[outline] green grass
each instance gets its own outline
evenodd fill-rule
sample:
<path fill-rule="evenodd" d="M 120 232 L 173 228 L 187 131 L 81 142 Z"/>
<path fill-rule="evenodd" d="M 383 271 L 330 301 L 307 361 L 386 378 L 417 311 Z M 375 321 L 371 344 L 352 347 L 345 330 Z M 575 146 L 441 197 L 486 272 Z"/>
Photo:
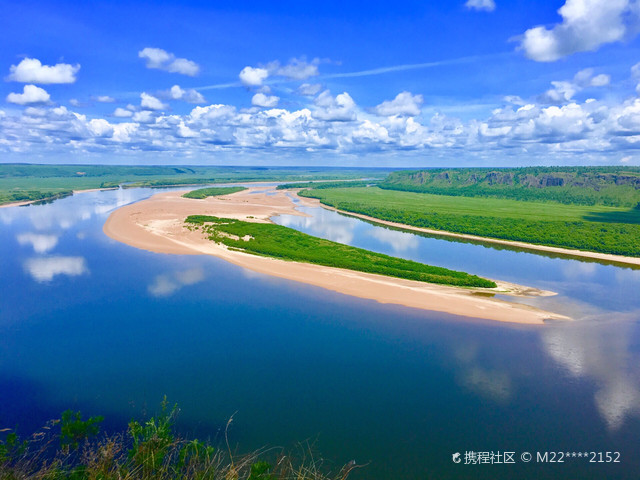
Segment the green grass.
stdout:
<path fill-rule="evenodd" d="M 621 255 L 640 256 L 640 210 L 601 206 L 566 205 L 550 202 L 543 203 L 494 198 L 475 198 L 384 190 L 375 187 L 365 188 L 305 190 L 301 195 L 319 199 L 323 203 L 345 211 L 363 214 L 381 219 L 424 228 L 546 245 Z"/>
<path fill-rule="evenodd" d="M 182 197 L 186 198 L 197 199 L 202 199 L 213 196 L 217 196 L 226 195 L 246 190 L 246 188 L 242 187 L 212 187 L 208 188 L 204 188 L 191 191 L 182 195 Z"/>
<path fill-rule="evenodd" d="M 286 260 L 310 263 L 431 283 L 469 287 L 481 287 L 492 288 L 497 286 L 494 282 L 477 276 L 444 268 L 431 266 L 354 247 L 311 236 L 287 227 L 268 223 L 256 223 L 210 216 L 191 216 L 186 219 L 187 224 L 200 227 L 208 234 L 210 240 L 223 244 L 232 249 L 258 255 L 274 257 Z"/>
<path fill-rule="evenodd" d="M 58 419 L 50 422 L 41 430 L 22 440 L 14 431 L 0 433 L 0 478 L 9 480 L 30 479 L 55 480 L 331 480 L 345 480 L 353 470 L 360 467 L 352 463 L 331 472 L 313 452 L 302 450 L 301 456 L 274 448 L 241 455 L 226 442 L 230 419 L 224 432 L 225 442 L 217 445 L 197 440 L 187 440 L 176 435 L 174 424 L 178 407 L 169 410 L 165 399 L 162 410 L 158 415 L 143 421 L 131 420 L 126 432 L 109 435 L 99 434 L 102 417 L 92 417 L 83 421 L 81 413 L 68 410 Z"/>

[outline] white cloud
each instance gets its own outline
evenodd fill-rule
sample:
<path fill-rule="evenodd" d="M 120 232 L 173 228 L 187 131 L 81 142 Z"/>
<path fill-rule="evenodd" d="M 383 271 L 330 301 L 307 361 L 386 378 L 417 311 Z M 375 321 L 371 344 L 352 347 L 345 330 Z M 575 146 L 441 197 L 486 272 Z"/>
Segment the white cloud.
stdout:
<path fill-rule="evenodd" d="M 356 119 L 356 104 L 348 93 L 344 92 L 338 95 L 334 99 L 329 90 L 325 90 L 316 98 L 314 102 L 317 108 L 313 112 L 313 117 L 327 121 L 350 121 Z"/>
<path fill-rule="evenodd" d="M 593 69 L 588 68 L 580 71 L 575 75 L 572 81 L 551 81 L 553 87 L 540 96 L 539 100 L 543 103 L 562 103 L 572 100 L 575 94 L 586 88 L 593 87 L 602 87 L 607 86 L 610 82 L 610 76 L 605 74 L 594 75 Z"/>
<path fill-rule="evenodd" d="M 308 63 L 305 58 L 293 58 L 286 65 L 282 65 L 277 61 L 271 62 L 268 66 L 268 70 L 271 75 L 282 76 L 289 79 L 298 80 L 303 80 L 319 74 L 318 67 L 320 60 L 317 58 Z"/>
<path fill-rule="evenodd" d="M 271 108 L 275 107 L 278 103 L 280 97 L 274 96 L 269 96 L 262 93 L 256 93 L 252 98 L 252 105 L 260 107 Z"/>
<path fill-rule="evenodd" d="M 416 116 L 420 114 L 420 108 L 423 102 L 423 98 L 422 95 L 413 95 L 409 92 L 405 91 L 397 95 L 394 100 L 386 101 L 375 107 L 376 113 L 384 116 L 399 115 Z"/>
<path fill-rule="evenodd" d="M 157 98 L 145 92 L 140 94 L 141 100 L 141 104 L 140 104 L 143 109 L 152 110 L 163 110 L 167 108 L 167 105 L 163 103 Z"/>
<path fill-rule="evenodd" d="M 491 11 L 495 10 L 496 6 L 494 0 L 467 0 L 465 6 L 470 9 L 478 10 Z"/>
<path fill-rule="evenodd" d="M 17 240 L 20 245 L 25 245 L 30 244 L 36 253 L 45 253 L 53 249 L 58 244 L 59 237 L 55 235 L 50 235 L 30 233 L 24 233 L 17 236 Z"/>
<path fill-rule="evenodd" d="M 314 96 L 320 92 L 322 88 L 322 84 L 311 84 L 305 83 L 301 85 L 300 85 L 297 91 L 298 94 L 305 96 Z"/>
<path fill-rule="evenodd" d="M 24 83 L 51 84 L 59 84 L 74 83 L 76 80 L 76 75 L 80 68 L 80 65 L 73 65 L 61 63 L 53 66 L 44 65 L 37 59 L 33 58 L 24 58 L 17 66 L 13 64 L 10 68 L 10 73 L 6 79 L 8 81 L 14 81 Z"/>
<path fill-rule="evenodd" d="M 174 85 L 168 92 L 169 97 L 175 100 L 182 100 L 189 103 L 198 104 L 202 104 L 206 102 L 203 96 L 198 92 L 194 89 L 183 89 L 178 85 Z"/>
<path fill-rule="evenodd" d="M 34 85 L 25 85 L 23 88 L 23 93 L 10 93 L 6 98 L 7 102 L 22 105 L 47 103 L 50 99 L 50 95 L 43 89 Z"/>
<path fill-rule="evenodd" d="M 104 95 L 95 97 L 96 102 L 105 103 L 111 103 L 115 102 L 115 98 L 112 97 L 107 95 Z"/>
<path fill-rule="evenodd" d="M 122 118 L 129 118 L 133 116 L 133 112 L 130 110 L 125 109 L 120 107 L 119 107 L 117 108 L 116 108 L 113 114 L 115 117 Z"/>
<path fill-rule="evenodd" d="M 60 275 L 76 276 L 88 273 L 85 259 L 82 257 L 56 256 L 52 257 L 32 258 L 27 260 L 24 265 L 26 270 L 36 282 L 50 282 L 55 276 Z"/>
<path fill-rule="evenodd" d="M 138 53 L 139 58 L 145 59 L 147 68 L 163 70 L 172 73 L 179 73 L 184 75 L 193 76 L 198 75 L 200 68 L 198 64 L 190 60 L 183 58 L 176 58 L 175 55 L 159 48 L 146 47 Z"/>
<path fill-rule="evenodd" d="M 558 11 L 563 21 L 549 29 L 543 26 L 539 26 L 526 31 L 521 40 L 521 46 L 527 57 L 533 60 L 543 62 L 551 62 L 578 52 L 594 51 L 604 44 L 621 41 L 628 36 L 637 34 L 640 21 L 640 12 L 639 3 L 634 0 L 568 0 Z"/>
<path fill-rule="evenodd" d="M 247 66 L 239 73 L 239 78 L 243 85 L 248 86 L 260 86 L 265 79 L 269 76 L 268 70 L 263 68 L 256 68 Z"/>

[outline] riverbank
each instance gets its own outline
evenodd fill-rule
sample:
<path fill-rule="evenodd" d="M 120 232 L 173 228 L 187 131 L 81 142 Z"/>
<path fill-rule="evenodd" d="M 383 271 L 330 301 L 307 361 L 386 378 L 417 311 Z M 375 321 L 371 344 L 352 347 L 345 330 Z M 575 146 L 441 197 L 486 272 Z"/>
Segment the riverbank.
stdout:
<path fill-rule="evenodd" d="M 253 271 L 324 288 L 348 295 L 416 308 L 481 319 L 528 324 L 543 324 L 546 319 L 563 320 L 567 317 L 520 304 L 512 303 L 477 294 L 498 293 L 509 295 L 553 295 L 553 293 L 500 282 L 497 289 L 463 289 L 309 264 L 279 260 L 230 250 L 209 240 L 199 231 L 191 231 L 185 227 L 184 220 L 188 215 L 209 215 L 258 222 L 269 222 L 270 217 L 283 214 L 304 215 L 296 210 L 293 202 L 286 192 L 252 188 L 235 194 L 198 200 L 182 198 L 183 191 L 161 193 L 140 202 L 122 207 L 112 213 L 102 229 L 111 238 L 135 247 L 159 253 L 173 254 L 212 255 Z M 315 202 L 303 198 L 302 203 L 309 206 L 317 206 Z"/>
<path fill-rule="evenodd" d="M 312 206 L 320 207 L 340 213 L 344 215 L 355 217 L 374 223 L 404 230 L 425 233 L 430 235 L 456 238 L 492 244 L 509 246 L 523 250 L 547 252 L 577 258 L 586 258 L 594 260 L 599 260 L 616 264 L 640 266 L 640 258 L 578 250 L 507 240 L 479 236 L 467 234 L 463 234 L 425 228 L 389 221 L 366 215 L 338 209 L 334 207 L 321 203 L 320 200 L 311 198 L 298 196 L 297 193 L 301 190 L 288 190 L 295 193 L 298 198 L 306 200 Z"/>

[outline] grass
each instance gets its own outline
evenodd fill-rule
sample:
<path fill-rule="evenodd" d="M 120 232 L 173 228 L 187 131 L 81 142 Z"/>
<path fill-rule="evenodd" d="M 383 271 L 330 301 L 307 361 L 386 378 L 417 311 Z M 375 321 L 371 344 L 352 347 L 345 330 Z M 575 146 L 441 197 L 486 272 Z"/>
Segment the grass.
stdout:
<path fill-rule="evenodd" d="M 99 425 L 104 418 L 95 416 L 83 421 L 80 412 L 65 411 L 60 419 L 49 422 L 43 429 L 23 441 L 13 432 L 5 432 L 0 444 L 0 478 L 10 480 L 26 479 L 59 480 L 296 480 L 345 480 L 357 466 L 352 462 L 333 473 L 311 454 L 293 455 L 283 453 L 282 449 L 263 450 L 246 454 L 238 454 L 230 448 L 227 432 L 231 419 L 225 431 L 225 445 L 219 448 L 209 443 L 181 438 L 175 432 L 174 423 L 178 407 L 168 410 L 166 399 L 160 414 L 143 422 L 131 421 L 126 432 L 113 435 L 99 435 Z"/>
<path fill-rule="evenodd" d="M 629 256 L 640 256 L 640 210 L 602 206 L 567 205 L 549 202 L 527 202 L 507 199 L 452 196 L 384 190 L 376 187 L 364 188 L 305 190 L 300 195 L 319 199 L 323 203 L 345 211 L 364 214 L 376 218 L 424 228 L 553 246 Z"/>
<path fill-rule="evenodd" d="M 231 194 L 246 190 L 246 188 L 242 187 L 212 187 L 208 188 L 204 188 L 191 191 L 182 195 L 182 197 L 186 198 L 197 199 L 202 199 L 213 196 L 218 196 Z"/>
<path fill-rule="evenodd" d="M 209 216 L 191 216 L 186 219 L 188 226 L 202 228 L 212 241 L 225 245 L 231 249 L 258 255 L 274 257 L 286 260 L 303 262 L 431 283 L 458 286 L 495 288 L 496 284 L 492 281 L 477 276 L 440 267 L 435 267 L 366 250 L 311 236 L 287 227 L 268 223 L 259 223 Z"/>

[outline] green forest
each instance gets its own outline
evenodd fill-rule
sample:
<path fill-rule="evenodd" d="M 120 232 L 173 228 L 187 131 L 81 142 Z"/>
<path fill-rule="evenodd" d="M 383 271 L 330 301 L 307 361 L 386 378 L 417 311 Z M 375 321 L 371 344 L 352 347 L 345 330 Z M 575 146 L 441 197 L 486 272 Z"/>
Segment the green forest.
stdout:
<path fill-rule="evenodd" d="M 253 254 L 358 271 L 432 283 L 457 286 L 495 288 L 496 284 L 492 281 L 469 274 L 398 258 L 350 246 L 308 235 L 290 228 L 270 223 L 259 223 L 209 216 L 188 216 L 185 223 L 192 228 L 201 228 L 208 235 L 209 239 L 235 250 Z"/>
<path fill-rule="evenodd" d="M 385 220 L 430 229 L 575 249 L 628 256 L 640 256 L 640 209 L 601 206 L 567 205 L 554 202 L 528 202 L 497 198 L 474 198 L 385 190 L 374 187 L 364 188 L 344 188 L 303 190 L 300 195 L 319 199 L 322 203 L 344 211 L 358 213 Z"/>
<path fill-rule="evenodd" d="M 640 202 L 640 167 L 524 167 L 522 168 L 490 169 L 484 168 L 436 169 L 393 172 L 383 181 L 378 184 L 382 189 L 455 196 L 502 198 L 525 201 L 546 202 L 550 201 L 564 204 L 601 205 L 635 208 Z"/>

